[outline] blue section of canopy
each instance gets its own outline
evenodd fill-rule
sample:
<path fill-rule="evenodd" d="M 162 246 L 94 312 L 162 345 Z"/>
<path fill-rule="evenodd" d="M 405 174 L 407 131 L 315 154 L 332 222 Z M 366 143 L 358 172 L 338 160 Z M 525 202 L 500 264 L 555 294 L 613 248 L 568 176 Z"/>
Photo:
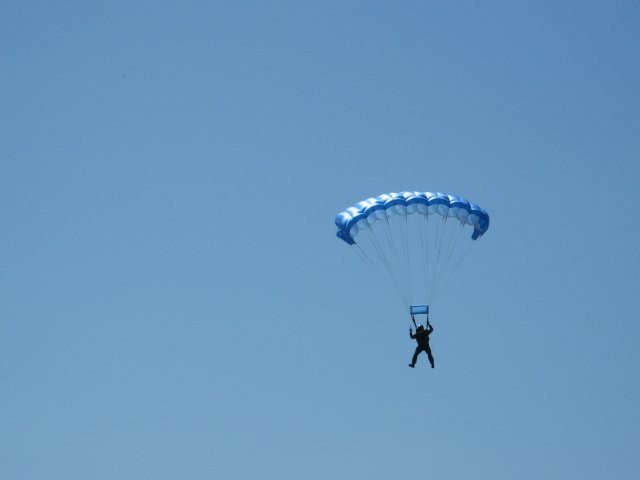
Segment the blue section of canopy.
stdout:
<path fill-rule="evenodd" d="M 438 192 L 405 192 L 384 194 L 362 201 L 340 213 L 336 217 L 335 222 L 338 229 L 337 236 L 350 245 L 355 244 L 352 234 L 352 230 L 362 220 L 366 220 L 375 214 L 378 219 L 380 214 L 385 218 L 395 215 L 405 215 L 415 213 L 426 215 L 436 214 L 445 217 L 452 216 L 467 224 L 473 226 L 474 230 L 471 237 L 474 241 L 484 234 L 489 228 L 489 215 L 484 209 L 477 205 L 472 203 L 461 197 Z"/>

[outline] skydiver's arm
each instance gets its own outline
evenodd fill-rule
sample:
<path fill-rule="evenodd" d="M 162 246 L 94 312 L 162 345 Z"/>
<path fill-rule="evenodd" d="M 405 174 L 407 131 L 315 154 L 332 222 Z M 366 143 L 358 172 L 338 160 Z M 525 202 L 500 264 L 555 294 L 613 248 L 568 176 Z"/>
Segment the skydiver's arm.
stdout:
<path fill-rule="evenodd" d="M 415 339 L 416 337 L 413 333 L 413 331 L 410 327 L 410 338 Z"/>
<path fill-rule="evenodd" d="M 432 325 L 429 324 L 428 327 L 428 332 L 429 334 L 433 332 L 433 330 L 434 330 Z"/>

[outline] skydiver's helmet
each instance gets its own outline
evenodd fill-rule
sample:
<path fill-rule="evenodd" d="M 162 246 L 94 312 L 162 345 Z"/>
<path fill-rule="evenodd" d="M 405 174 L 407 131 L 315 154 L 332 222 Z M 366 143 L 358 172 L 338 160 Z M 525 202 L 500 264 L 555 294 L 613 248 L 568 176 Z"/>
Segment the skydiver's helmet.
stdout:
<path fill-rule="evenodd" d="M 418 325 L 416 330 L 419 331 L 424 331 L 424 327 L 422 325 Z"/>

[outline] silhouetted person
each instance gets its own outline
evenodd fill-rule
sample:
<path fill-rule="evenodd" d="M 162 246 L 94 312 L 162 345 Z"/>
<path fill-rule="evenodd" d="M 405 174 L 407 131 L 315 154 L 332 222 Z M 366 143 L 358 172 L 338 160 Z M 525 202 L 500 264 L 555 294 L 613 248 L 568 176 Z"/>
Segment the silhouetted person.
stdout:
<path fill-rule="evenodd" d="M 426 331 L 422 325 L 417 326 L 415 336 L 413 333 L 413 329 L 410 328 L 410 338 L 417 340 L 418 345 L 413 356 L 412 361 L 409 365 L 412 368 L 414 368 L 417 361 L 417 357 L 422 351 L 426 352 L 430 363 L 432 368 L 435 368 L 434 362 L 434 358 L 431 351 L 429 343 L 429 336 L 434 330 L 427 320 L 427 329 Z"/>

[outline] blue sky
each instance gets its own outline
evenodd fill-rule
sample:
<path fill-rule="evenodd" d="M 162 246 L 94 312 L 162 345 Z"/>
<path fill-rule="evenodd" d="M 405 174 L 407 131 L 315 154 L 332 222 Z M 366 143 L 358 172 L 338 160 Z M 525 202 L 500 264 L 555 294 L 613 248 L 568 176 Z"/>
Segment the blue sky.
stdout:
<path fill-rule="evenodd" d="M 13 479 L 264 478 L 292 479 L 411 478 L 420 475 L 443 479 L 635 478 L 640 467 L 640 357 L 636 299 L 640 282 L 640 222 L 635 211 L 640 180 L 640 66 L 638 60 L 640 9 L 635 2 L 242 2 L 32 2 L 4 0 L 0 6 L 0 225 L 0 431 L 0 477 Z M 440 300 L 432 344 L 438 368 L 406 368 L 414 347 L 407 335 L 407 320 L 392 294 L 335 236 L 334 214 L 368 196 L 407 189 L 458 193 L 484 206 L 493 224 Z"/>

